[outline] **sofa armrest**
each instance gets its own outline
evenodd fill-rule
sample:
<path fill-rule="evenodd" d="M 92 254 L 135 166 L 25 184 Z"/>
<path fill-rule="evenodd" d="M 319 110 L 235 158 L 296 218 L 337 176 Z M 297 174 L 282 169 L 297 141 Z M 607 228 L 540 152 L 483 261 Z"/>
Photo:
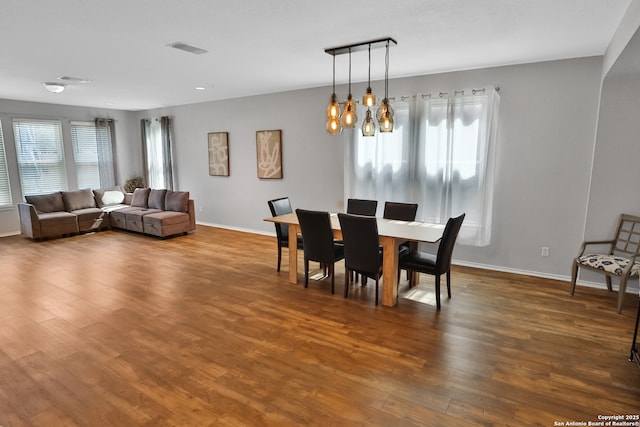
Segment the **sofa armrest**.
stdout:
<path fill-rule="evenodd" d="M 25 203 L 18 203 L 18 208 L 20 220 L 21 228 L 21 233 L 25 236 L 33 239 L 37 239 L 41 238 L 41 233 L 40 224 L 37 212 L 33 204 Z"/>
<path fill-rule="evenodd" d="M 188 205 L 188 209 L 187 213 L 189 214 L 190 225 L 190 229 L 191 231 L 195 230 L 196 226 L 195 215 L 195 205 L 194 200 L 190 199 L 189 198 Z"/>

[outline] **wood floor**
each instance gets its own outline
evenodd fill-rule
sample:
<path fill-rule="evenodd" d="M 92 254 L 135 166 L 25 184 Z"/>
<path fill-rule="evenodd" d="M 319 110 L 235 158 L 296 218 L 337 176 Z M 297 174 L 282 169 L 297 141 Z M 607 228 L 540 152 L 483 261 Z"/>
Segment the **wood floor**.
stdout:
<path fill-rule="evenodd" d="M 622 315 L 617 315 L 615 293 L 579 287 L 574 297 L 569 296 L 569 283 L 459 267 L 453 269 L 452 300 L 443 295 L 442 309 L 400 297 L 397 308 L 374 307 L 372 282 L 365 289 L 356 284 L 346 301 L 343 297 L 343 263 L 337 263 L 336 295 L 329 294 L 329 281 L 311 281 L 308 289 L 287 282 L 287 255 L 281 273 L 276 273 L 276 238 L 200 226 L 192 235 L 164 240 L 114 230 L 35 243 L 20 236 L 0 238 L 0 426 L 358 426 L 467 426 L 471 425 L 552 426 L 569 421 L 598 421 L 598 415 L 637 415 L 640 411 L 640 369 L 628 359 L 638 299 L 628 294 Z M 420 288 L 433 293 L 432 277 L 422 276 Z M 400 291 L 408 290 L 403 279 Z"/>

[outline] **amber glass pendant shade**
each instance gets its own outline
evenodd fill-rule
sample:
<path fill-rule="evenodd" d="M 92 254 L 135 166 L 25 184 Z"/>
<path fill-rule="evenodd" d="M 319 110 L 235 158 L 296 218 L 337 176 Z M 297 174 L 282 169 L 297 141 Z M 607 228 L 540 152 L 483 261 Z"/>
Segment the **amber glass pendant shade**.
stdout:
<path fill-rule="evenodd" d="M 340 117 L 340 105 L 338 101 L 337 97 L 335 93 L 333 93 L 330 98 L 330 101 L 327 108 L 327 117 L 330 119 L 336 119 Z"/>
<path fill-rule="evenodd" d="M 375 94 L 372 93 L 372 88 L 368 87 L 366 92 L 362 99 L 363 105 L 366 107 L 373 107 L 376 103 L 376 99 Z"/>
<path fill-rule="evenodd" d="M 381 121 L 379 121 L 380 127 L 380 132 L 392 132 L 393 130 L 394 122 L 393 117 L 388 111 L 383 117 Z"/>
<path fill-rule="evenodd" d="M 341 126 L 344 128 L 355 128 L 357 121 L 356 106 L 351 94 L 349 94 L 344 106 L 344 110 L 340 119 Z"/>
<path fill-rule="evenodd" d="M 326 130 L 329 134 L 334 135 L 340 134 L 342 132 L 342 128 L 340 124 L 340 120 L 337 118 L 332 118 L 334 119 L 329 118 L 327 121 L 326 126 Z"/>
<path fill-rule="evenodd" d="M 387 113 L 392 117 L 394 116 L 394 111 L 392 107 L 390 106 L 388 98 L 384 98 L 381 103 L 376 112 L 376 118 L 378 122 L 381 122 Z"/>

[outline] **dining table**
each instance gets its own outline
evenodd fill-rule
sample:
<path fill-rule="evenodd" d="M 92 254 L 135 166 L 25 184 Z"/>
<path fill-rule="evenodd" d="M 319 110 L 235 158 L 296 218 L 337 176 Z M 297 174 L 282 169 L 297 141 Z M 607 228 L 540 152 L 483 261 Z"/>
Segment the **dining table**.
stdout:
<path fill-rule="evenodd" d="M 398 296 L 398 272 L 399 258 L 398 253 L 399 245 L 404 242 L 415 242 L 438 243 L 442 237 L 445 225 L 418 221 L 401 221 L 376 217 L 380 244 L 383 249 L 382 276 L 382 296 L 381 300 L 383 306 L 392 307 L 397 304 Z M 297 237 L 300 232 L 300 228 L 296 212 L 265 218 L 264 221 L 285 224 L 289 226 L 289 242 L 288 247 L 289 265 L 288 274 L 289 282 L 294 284 L 298 283 L 298 272 Z M 341 239 L 342 235 L 339 221 L 336 213 L 330 213 L 331 226 L 336 239 Z"/>

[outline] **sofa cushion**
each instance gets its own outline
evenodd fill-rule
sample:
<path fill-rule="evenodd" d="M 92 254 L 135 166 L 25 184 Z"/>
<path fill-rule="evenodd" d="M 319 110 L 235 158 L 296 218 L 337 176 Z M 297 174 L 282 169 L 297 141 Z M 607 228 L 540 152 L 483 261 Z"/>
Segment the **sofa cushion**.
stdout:
<path fill-rule="evenodd" d="M 167 190 L 165 198 L 165 210 L 169 211 L 182 212 L 186 213 L 188 211 L 189 191 L 175 191 Z"/>
<path fill-rule="evenodd" d="M 64 204 L 61 193 L 59 192 L 49 194 L 41 195 L 33 195 L 25 196 L 26 202 L 32 204 L 35 208 L 38 213 L 43 213 L 58 212 L 65 211 Z"/>
<path fill-rule="evenodd" d="M 165 197 L 167 190 L 163 189 L 151 189 L 149 193 L 148 200 L 148 208 L 153 209 L 165 210 Z"/>
<path fill-rule="evenodd" d="M 131 204 L 132 207 L 148 208 L 148 197 L 150 192 L 150 188 L 136 188 L 133 193 Z"/>
<path fill-rule="evenodd" d="M 143 217 L 144 233 L 161 237 L 188 232 L 190 229 L 190 219 L 188 214 L 186 213 L 171 211 L 164 211 L 156 213 L 148 214 Z"/>
<path fill-rule="evenodd" d="M 62 197 L 64 202 L 65 210 L 70 212 L 76 210 L 88 208 L 94 208 L 96 207 L 94 195 L 91 189 L 88 188 L 86 189 L 71 191 L 61 191 Z"/>

